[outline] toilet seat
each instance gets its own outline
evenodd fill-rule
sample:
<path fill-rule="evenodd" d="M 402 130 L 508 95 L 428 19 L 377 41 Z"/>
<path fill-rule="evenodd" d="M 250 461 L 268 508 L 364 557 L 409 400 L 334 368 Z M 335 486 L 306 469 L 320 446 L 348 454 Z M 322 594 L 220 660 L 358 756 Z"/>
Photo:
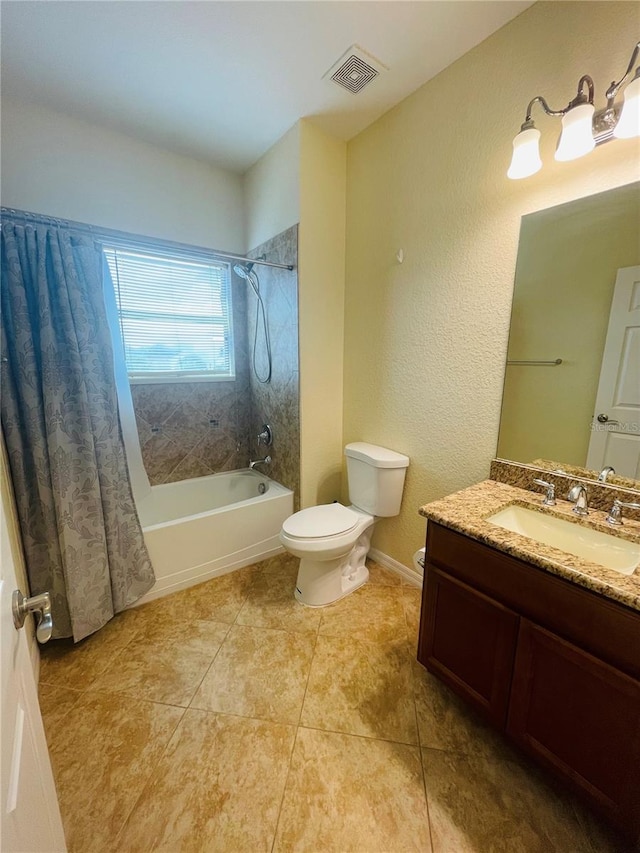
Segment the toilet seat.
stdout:
<path fill-rule="evenodd" d="M 327 539 L 345 534 L 353 530 L 361 519 L 357 513 L 339 503 L 334 503 L 325 505 L 314 506 L 300 511 L 287 518 L 283 524 L 282 530 L 288 536 L 295 539 Z"/>

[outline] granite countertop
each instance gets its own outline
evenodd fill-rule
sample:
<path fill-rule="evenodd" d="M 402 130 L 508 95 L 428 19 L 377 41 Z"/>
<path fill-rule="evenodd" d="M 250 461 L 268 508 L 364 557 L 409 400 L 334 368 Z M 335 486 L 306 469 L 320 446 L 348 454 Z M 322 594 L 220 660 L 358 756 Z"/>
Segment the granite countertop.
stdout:
<path fill-rule="evenodd" d="M 559 499 L 555 507 L 544 507 L 541 502 L 543 495 L 491 480 L 487 480 L 421 507 L 419 511 L 424 517 L 506 553 L 526 561 L 542 569 L 640 611 L 640 567 L 631 575 L 624 575 L 582 558 L 573 556 L 553 547 L 542 544 L 522 535 L 508 531 L 487 521 L 487 517 L 508 505 L 517 504 L 625 539 L 640 543 L 640 522 L 626 519 L 622 528 L 613 528 L 605 522 L 606 513 L 591 509 L 587 518 L 579 518 L 572 512 L 573 504 Z"/>

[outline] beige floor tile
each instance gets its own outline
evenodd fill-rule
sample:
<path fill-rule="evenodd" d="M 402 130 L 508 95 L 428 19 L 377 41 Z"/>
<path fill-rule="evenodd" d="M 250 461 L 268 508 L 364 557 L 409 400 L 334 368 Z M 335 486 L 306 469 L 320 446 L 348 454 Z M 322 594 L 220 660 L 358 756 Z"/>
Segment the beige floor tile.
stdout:
<path fill-rule="evenodd" d="M 191 707 L 270 720 L 283 723 L 298 724 L 315 642 L 315 635 L 233 625 L 214 662 L 191 703 Z"/>
<path fill-rule="evenodd" d="M 109 664 L 120 651 L 139 634 L 136 620 L 132 615 L 132 611 L 126 611 L 117 615 L 100 630 L 86 639 L 76 644 L 71 640 L 55 640 L 43 647 L 41 654 L 40 681 L 54 686 L 80 690 L 86 689 Z"/>
<path fill-rule="evenodd" d="M 301 718 L 301 725 L 326 730 L 379 738 L 414 744 L 418 743 L 414 700 L 412 694 L 412 663 L 406 640 L 395 643 L 371 643 L 344 637 L 331 637 L 319 636 L 314 655 Z"/>
<path fill-rule="evenodd" d="M 57 727 L 66 720 L 68 714 L 81 696 L 81 692 L 46 684 L 40 683 L 38 689 L 38 696 L 41 713 L 48 743 L 51 743 Z"/>
<path fill-rule="evenodd" d="M 209 620 L 218 622 L 233 623 L 245 600 L 253 580 L 259 572 L 254 566 L 249 566 L 212 579 L 206 582 L 155 600 L 134 610 L 147 622 L 153 623 L 157 618 L 162 617 L 178 622 L 203 621 Z"/>
<path fill-rule="evenodd" d="M 623 837 L 619 832 L 604 822 L 600 817 L 595 815 L 589 808 L 575 797 L 571 797 L 571 802 L 580 824 L 584 830 L 591 844 L 594 853 L 638 853 L 640 846 Z"/>
<path fill-rule="evenodd" d="M 420 622 L 422 590 L 412 587 L 403 587 L 401 591 L 402 599 L 408 635 L 414 650 L 417 646 Z"/>
<path fill-rule="evenodd" d="M 475 755 L 463 755 L 424 749 L 423 758 L 434 853 L 486 853 L 490 851 L 510 853 L 593 853 L 591 846 L 568 801 L 546 785 L 535 774 L 512 762 L 490 761 Z"/>
<path fill-rule="evenodd" d="M 334 604 L 320 610 L 321 616 L 320 635 L 350 637 L 367 641 L 382 642 L 406 639 L 407 633 L 400 588 L 366 584 Z"/>
<path fill-rule="evenodd" d="M 316 633 L 321 619 L 320 609 L 306 607 L 294 599 L 295 574 L 290 571 L 262 573 L 254 579 L 245 602 L 237 617 L 236 624 L 254 627 L 274 628 L 292 632 L 309 632 Z"/>
<path fill-rule="evenodd" d="M 283 553 L 267 559 L 256 564 L 256 569 L 266 575 L 279 575 L 287 577 L 296 577 L 299 569 L 299 559 L 288 553 Z"/>
<path fill-rule="evenodd" d="M 186 713 L 160 762 L 152 779 L 137 803 L 118 842 L 120 851 L 205 851 L 209 853 L 239 853 L 243 851 L 269 851 L 272 844 L 296 728 L 273 723 L 221 715 L 190 709 Z"/>
<path fill-rule="evenodd" d="M 366 564 L 369 571 L 369 583 L 376 585 L 393 586 L 402 586 L 401 576 L 381 566 L 373 560 L 367 559 Z"/>
<path fill-rule="evenodd" d="M 122 692 L 148 700 L 187 707 L 219 650 L 230 628 L 226 623 L 207 621 L 177 624 L 170 620 L 157 622 L 154 627 L 130 643 L 126 649 L 95 679 L 90 689 L 106 692 Z"/>
<path fill-rule="evenodd" d="M 66 725 L 57 727 L 49 747 L 69 853 L 102 852 L 110 848 L 150 776 L 184 712 L 180 709 L 122 696 L 109 696 L 98 693 L 84 693 L 67 714 Z"/>
<path fill-rule="evenodd" d="M 488 758 L 506 760 L 518 760 L 517 756 L 502 736 L 496 732 L 486 723 L 454 693 L 419 663 L 415 661 L 413 666 L 417 719 L 421 746 L 429 748 L 445 750 L 450 752 L 480 754 Z"/>
<path fill-rule="evenodd" d="M 319 851 L 323 853 L 355 851 L 398 853 L 402 851 L 430 851 L 429 827 L 418 747 L 301 728 L 298 732 L 276 837 L 275 851 Z"/>

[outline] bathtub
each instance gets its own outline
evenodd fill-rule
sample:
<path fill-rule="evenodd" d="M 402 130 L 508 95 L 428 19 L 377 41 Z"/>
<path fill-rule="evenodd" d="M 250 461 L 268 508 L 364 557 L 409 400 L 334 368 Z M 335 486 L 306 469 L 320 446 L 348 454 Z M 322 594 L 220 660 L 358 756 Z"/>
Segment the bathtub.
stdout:
<path fill-rule="evenodd" d="M 265 476 L 250 470 L 238 470 L 151 487 L 150 493 L 138 502 L 137 507 L 147 547 L 155 570 L 156 582 L 152 588 L 137 604 L 157 598 L 282 552 L 278 536 L 283 522 L 293 511 L 293 492 Z"/>

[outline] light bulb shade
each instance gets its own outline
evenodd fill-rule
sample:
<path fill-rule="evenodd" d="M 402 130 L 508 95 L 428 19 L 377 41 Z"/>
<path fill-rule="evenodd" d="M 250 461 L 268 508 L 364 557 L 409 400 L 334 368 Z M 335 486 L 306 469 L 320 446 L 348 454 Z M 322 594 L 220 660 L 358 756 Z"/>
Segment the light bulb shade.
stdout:
<path fill-rule="evenodd" d="M 636 76 L 626 88 L 624 92 L 624 100 L 621 114 L 613 133 L 614 137 L 626 139 L 640 136 L 640 76 Z"/>
<path fill-rule="evenodd" d="M 595 146 L 595 142 L 592 129 L 592 120 L 594 112 L 594 104 L 586 103 L 577 105 L 568 111 L 562 118 L 562 130 L 555 155 L 556 161 L 567 161 L 576 159 L 590 152 Z"/>
<path fill-rule="evenodd" d="M 533 126 L 520 131 L 513 141 L 513 157 L 506 176 L 512 179 L 518 179 L 530 176 L 540 170 L 542 163 L 539 153 L 539 145 L 540 131 Z"/>

